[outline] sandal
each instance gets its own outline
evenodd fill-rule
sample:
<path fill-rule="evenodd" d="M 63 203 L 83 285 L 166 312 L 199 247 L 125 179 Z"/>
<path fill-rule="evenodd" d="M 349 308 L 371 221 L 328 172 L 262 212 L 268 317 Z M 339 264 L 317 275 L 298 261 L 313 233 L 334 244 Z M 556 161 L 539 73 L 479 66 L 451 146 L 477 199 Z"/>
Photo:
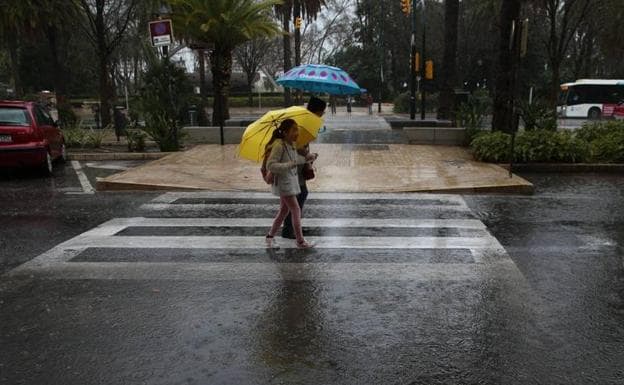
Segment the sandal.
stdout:
<path fill-rule="evenodd" d="M 274 238 L 274 236 L 267 235 L 265 238 L 266 248 L 273 249 L 279 249 L 279 245 L 277 243 Z"/>
<path fill-rule="evenodd" d="M 309 249 L 314 247 L 315 245 L 314 243 L 310 242 L 303 240 L 305 241 L 301 242 L 302 243 L 297 242 L 297 248 L 300 249 Z"/>

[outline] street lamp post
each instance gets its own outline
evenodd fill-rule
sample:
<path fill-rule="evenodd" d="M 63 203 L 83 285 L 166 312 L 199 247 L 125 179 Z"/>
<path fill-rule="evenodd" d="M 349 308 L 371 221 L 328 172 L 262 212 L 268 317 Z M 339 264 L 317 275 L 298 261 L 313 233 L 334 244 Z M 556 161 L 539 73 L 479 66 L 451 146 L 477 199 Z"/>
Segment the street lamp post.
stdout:
<path fill-rule="evenodd" d="M 422 35 L 422 45 L 421 68 L 421 73 L 423 77 L 423 83 L 421 87 L 421 120 L 425 120 L 425 110 L 426 106 L 425 89 L 425 82 L 426 78 L 425 74 L 426 58 L 426 28 L 425 5 L 425 0 L 422 0 L 422 26 L 423 30 Z"/>
<path fill-rule="evenodd" d="M 415 119 L 416 109 L 416 70 L 417 72 L 416 63 L 416 0 L 412 0 L 411 11 L 411 54 L 411 63 L 410 67 L 411 71 L 410 78 L 410 119 L 413 120 Z"/>

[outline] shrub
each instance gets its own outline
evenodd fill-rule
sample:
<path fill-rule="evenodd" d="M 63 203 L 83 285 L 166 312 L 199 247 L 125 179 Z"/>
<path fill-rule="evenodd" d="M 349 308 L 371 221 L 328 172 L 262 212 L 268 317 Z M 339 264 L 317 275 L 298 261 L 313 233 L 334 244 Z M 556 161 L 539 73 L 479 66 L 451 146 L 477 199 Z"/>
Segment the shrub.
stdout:
<path fill-rule="evenodd" d="M 624 121 L 612 120 L 614 121 L 607 121 L 592 123 L 588 123 L 584 124 L 581 128 L 576 131 L 576 135 L 578 138 L 588 142 L 591 142 L 597 139 L 613 133 L 624 131 Z"/>
<path fill-rule="evenodd" d="M 590 153 L 590 147 L 589 143 L 579 138 L 573 133 L 566 131 L 556 132 L 556 146 L 554 150 L 554 158 L 550 160 L 553 161 L 571 163 L 578 163 L 585 162 L 589 159 Z"/>
<path fill-rule="evenodd" d="M 140 152 L 146 151 L 145 150 L 146 145 L 145 141 L 147 134 L 141 130 L 136 129 L 126 130 L 126 136 L 128 147 L 128 151 L 133 152 L 133 151 Z"/>
<path fill-rule="evenodd" d="M 590 144 L 570 132 L 555 132 L 547 130 L 536 130 L 534 131 L 525 131 L 518 133 L 514 148 L 514 161 L 520 163 L 545 162 L 556 162 L 577 163 L 587 161 L 590 157 Z M 478 160 L 490 162 L 501 162 L 509 159 L 510 135 L 502 132 L 489 132 L 480 134 L 472 141 L 471 145 L 475 156 Z M 613 156 L 617 151 L 613 149 L 608 152 L 605 157 Z"/>
<path fill-rule="evenodd" d="M 87 130 L 84 140 L 84 147 L 95 148 L 100 148 L 104 139 L 108 136 L 112 135 L 113 131 L 110 124 L 103 129 L 92 129 Z"/>
<path fill-rule="evenodd" d="M 401 94 L 400 94 L 394 99 L 393 104 L 394 102 L 393 111 L 395 113 L 409 113 L 410 109 L 409 102 L 410 104 L 410 94 L 408 93 L 403 93 Z"/>
<path fill-rule="evenodd" d="M 557 118 L 554 110 L 546 105 L 538 102 L 531 104 L 525 103 L 521 105 L 521 115 L 526 131 L 531 131 L 536 129 L 556 131 L 557 127 Z"/>
<path fill-rule="evenodd" d="M 499 162 L 508 159 L 509 155 L 509 149 L 511 137 L 509 134 L 498 131 L 494 132 L 484 132 L 479 134 L 472 140 L 471 145 L 475 158 L 481 161 L 492 162 Z"/>
<path fill-rule="evenodd" d="M 148 69 L 143 78 L 145 84 L 140 94 L 140 103 L 146 124 L 145 131 L 158 145 L 161 151 L 178 151 L 180 147 L 180 138 L 181 118 L 189 113 L 185 109 L 192 97 L 192 87 L 183 69 L 179 68 L 168 60 L 158 58 L 151 48 L 147 48 Z"/>
<path fill-rule="evenodd" d="M 73 109 L 70 103 L 65 103 L 63 104 L 59 104 L 57 107 L 58 114 L 58 118 L 60 122 L 62 127 L 72 127 L 78 125 L 78 118 Z"/>
<path fill-rule="evenodd" d="M 84 146 L 85 142 L 86 135 L 86 131 L 82 127 L 82 121 L 74 125 L 63 129 L 63 133 L 65 144 L 67 148 L 80 148 Z"/>
<path fill-rule="evenodd" d="M 598 162 L 605 162 L 609 163 L 620 162 L 624 162 L 624 130 L 608 132 L 602 136 L 597 138 L 591 142 L 591 160 Z"/>
<path fill-rule="evenodd" d="M 461 104 L 456 112 L 456 118 L 457 122 L 460 127 L 465 127 L 466 131 L 466 144 L 470 144 L 476 135 L 480 133 L 483 127 L 484 120 L 488 110 L 488 103 L 486 98 L 471 95 L 466 102 Z"/>

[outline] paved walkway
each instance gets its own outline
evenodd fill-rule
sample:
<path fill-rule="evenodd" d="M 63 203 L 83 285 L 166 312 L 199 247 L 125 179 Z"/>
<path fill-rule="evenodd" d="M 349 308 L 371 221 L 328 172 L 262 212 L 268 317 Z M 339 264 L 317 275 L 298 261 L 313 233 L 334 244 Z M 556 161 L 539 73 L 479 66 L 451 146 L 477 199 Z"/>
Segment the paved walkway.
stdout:
<path fill-rule="evenodd" d="M 315 163 L 317 176 L 309 185 L 310 190 L 318 192 L 501 192 L 532 193 L 532 184 L 517 176 L 509 179 L 507 171 L 498 166 L 474 161 L 466 149 L 458 147 L 407 145 L 401 144 L 326 144 L 313 144 L 312 150 L 319 153 L 319 160 Z M 197 189 L 219 191 L 267 191 L 268 187 L 261 178 L 258 164 L 237 158 L 237 145 L 202 145 L 181 153 L 176 153 L 136 168 L 99 180 L 96 187 L 100 190 L 191 190 Z"/>

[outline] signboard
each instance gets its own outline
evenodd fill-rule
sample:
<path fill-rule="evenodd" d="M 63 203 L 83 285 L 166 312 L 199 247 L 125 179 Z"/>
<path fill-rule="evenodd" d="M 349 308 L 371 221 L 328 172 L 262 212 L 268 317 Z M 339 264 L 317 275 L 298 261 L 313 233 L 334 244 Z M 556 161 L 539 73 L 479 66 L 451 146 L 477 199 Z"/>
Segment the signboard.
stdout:
<path fill-rule="evenodd" d="M 171 20 L 167 19 L 168 20 L 161 20 L 149 22 L 149 28 L 152 44 L 155 47 L 166 46 L 171 45 L 173 41 L 173 37 L 172 24 Z"/>

